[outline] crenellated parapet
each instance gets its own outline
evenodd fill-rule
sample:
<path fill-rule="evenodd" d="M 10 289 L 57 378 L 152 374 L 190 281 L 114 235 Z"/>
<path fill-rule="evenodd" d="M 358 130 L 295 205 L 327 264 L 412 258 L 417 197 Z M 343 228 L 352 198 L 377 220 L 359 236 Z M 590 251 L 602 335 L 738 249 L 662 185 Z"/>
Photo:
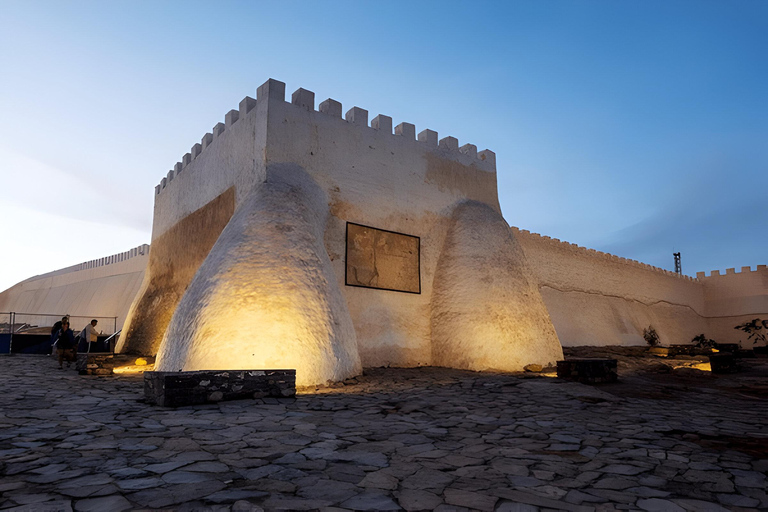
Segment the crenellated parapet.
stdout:
<path fill-rule="evenodd" d="M 396 136 L 422 144 L 439 152 L 445 157 L 459 160 L 462 154 L 475 160 L 487 170 L 495 170 L 495 153 L 488 149 L 478 152 L 476 146 L 472 144 L 459 145 L 458 139 L 450 136 L 439 139 L 437 132 L 427 128 L 416 135 L 416 126 L 410 123 L 403 122 L 395 126 L 390 116 L 379 114 L 369 121 L 369 111 L 356 106 L 351 107 L 342 117 L 343 108 L 339 101 L 329 98 L 319 104 L 317 112 L 336 118 L 340 121 L 356 125 L 363 129 L 371 129 L 377 131 L 383 136 Z M 257 90 L 258 101 L 269 96 L 269 100 L 285 101 L 285 83 L 270 79 Z M 297 107 L 310 111 L 315 111 L 315 93 L 299 87 L 292 95 L 290 103 Z"/>
<path fill-rule="evenodd" d="M 160 194 L 197 159 L 204 155 L 209 148 L 219 143 L 235 125 L 247 117 L 256 114 L 258 104 L 269 101 L 277 101 L 292 105 L 296 108 L 337 119 L 339 123 L 344 123 L 357 126 L 361 130 L 370 130 L 382 137 L 398 137 L 420 145 L 432 152 L 445 159 L 458 161 L 466 165 L 472 165 L 482 170 L 492 172 L 496 172 L 496 154 L 488 148 L 478 152 L 477 146 L 469 143 L 461 145 L 456 137 L 448 136 L 439 139 L 438 132 L 430 129 L 424 129 L 417 134 L 415 125 L 405 122 L 394 125 L 391 117 L 381 114 L 374 117 L 369 121 L 369 112 L 361 107 L 354 106 L 343 113 L 342 103 L 329 97 L 315 108 L 315 93 L 302 87 L 292 93 L 290 101 L 286 101 L 286 88 L 285 83 L 271 79 L 257 88 L 257 98 L 245 97 L 239 104 L 238 109 L 231 110 L 224 115 L 224 123 L 220 122 L 185 154 L 161 180 L 155 188 L 155 195 Z"/>
<path fill-rule="evenodd" d="M 72 269 L 74 271 L 90 269 L 125 261 L 135 257 L 148 255 L 150 246 L 149 244 L 143 244 L 127 251 L 115 254 L 101 258 L 92 260 L 75 265 Z"/>
<path fill-rule="evenodd" d="M 239 110 L 231 110 L 225 114 L 224 121 L 216 124 L 211 131 L 203 135 L 200 142 L 193 145 L 188 153 L 184 154 L 179 162 L 175 163 L 172 169 L 161 180 L 155 188 L 155 195 L 159 195 L 173 180 L 181 174 L 197 159 L 202 156 L 205 151 L 219 142 L 226 134 L 227 129 L 231 129 L 233 125 L 253 111 L 256 105 L 257 100 L 247 96 L 239 103 Z"/>
<path fill-rule="evenodd" d="M 543 242 L 562 247 L 576 252 L 587 253 L 602 259 L 609 261 L 617 262 L 635 267 L 676 277 L 691 281 L 700 281 L 713 279 L 718 279 L 730 276 L 746 276 L 755 277 L 767 270 L 768 266 L 764 265 L 759 265 L 753 270 L 751 266 L 742 266 L 740 271 L 737 272 L 735 268 L 729 268 L 722 272 L 719 270 L 712 270 L 707 276 L 707 272 L 697 272 L 695 278 L 643 263 L 639 261 L 625 258 L 581 246 L 527 230 L 512 226 L 513 233 L 538 239 Z"/>
<path fill-rule="evenodd" d="M 638 268 L 689 281 L 694 281 L 697 279 L 683 274 L 678 274 L 672 271 L 650 265 L 636 260 L 620 257 L 612 254 L 581 246 L 544 235 L 532 232 L 512 226 L 511 229 L 517 235 L 532 237 L 549 244 L 570 250 L 576 253 L 588 254 L 598 259 L 622 264 Z"/>
<path fill-rule="evenodd" d="M 701 280 L 706 279 L 719 278 L 734 275 L 745 275 L 756 276 L 760 273 L 765 272 L 768 267 L 765 265 L 757 265 L 754 271 L 751 266 L 742 266 L 740 271 L 738 273 L 735 268 L 727 268 L 723 274 L 720 270 L 712 270 L 708 276 L 706 272 L 697 272 L 697 279 Z"/>

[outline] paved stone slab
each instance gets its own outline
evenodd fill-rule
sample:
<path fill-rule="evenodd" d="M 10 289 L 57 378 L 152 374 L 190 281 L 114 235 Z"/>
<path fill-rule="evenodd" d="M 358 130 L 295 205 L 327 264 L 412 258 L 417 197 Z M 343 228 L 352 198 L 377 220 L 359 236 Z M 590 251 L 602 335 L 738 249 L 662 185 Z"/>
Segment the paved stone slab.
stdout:
<path fill-rule="evenodd" d="M 694 512 L 727 512 L 729 510 L 715 503 L 700 500 L 686 499 L 676 499 L 673 500 L 675 504 L 680 506 L 687 511 Z"/>
<path fill-rule="evenodd" d="M 231 490 L 225 490 L 216 492 L 205 497 L 206 500 L 214 503 L 224 503 L 235 502 L 268 496 L 268 493 L 259 491 L 233 489 Z"/>
<path fill-rule="evenodd" d="M 398 500 L 400 506 L 407 511 L 431 510 L 440 505 L 444 501 L 437 495 L 428 491 L 409 489 L 405 489 L 399 493 Z"/>
<path fill-rule="evenodd" d="M 151 478 L 140 478 L 125 480 L 120 480 L 116 482 L 117 486 L 126 491 L 135 490 L 145 489 L 150 488 L 157 487 L 163 484 L 163 481 L 157 478 Z"/>
<path fill-rule="evenodd" d="M 341 508 L 347 508 L 352 510 L 371 511 L 389 511 L 400 510 L 400 507 L 389 497 L 385 495 L 373 493 L 363 493 L 340 504 Z"/>
<path fill-rule="evenodd" d="M 4 511 L 13 512 L 72 512 L 73 510 L 70 500 L 56 500 L 54 501 L 48 501 L 4 509 Z"/>
<path fill-rule="evenodd" d="M 348 509 L 461 510 L 542 510 L 605 511 L 623 509 L 718 510 L 735 508 L 768 508 L 764 476 L 768 454 L 762 452 L 768 407 L 765 399 L 739 395 L 760 387 L 759 369 L 694 386 L 690 381 L 659 401 L 647 395 L 656 385 L 650 380 L 637 388 L 645 395 L 610 394 L 611 384 L 598 388 L 532 375 L 498 375 L 432 368 L 366 370 L 366 375 L 333 387 L 287 399 L 265 398 L 163 409 L 141 403 L 142 378 L 122 373 L 108 378 L 50 373 L 51 359 L 0 357 L 0 444 L 0 508 L 70 506 L 76 510 L 107 508 L 198 510 Z"/>
<path fill-rule="evenodd" d="M 638 500 L 636 504 L 640 509 L 652 512 L 685 512 L 685 509 L 668 500 L 653 498 L 645 499 Z"/>
<path fill-rule="evenodd" d="M 484 511 L 493 511 L 498 498 L 494 496 L 485 495 L 480 493 L 448 488 L 445 490 L 444 495 L 446 503 L 452 505 L 462 506 L 473 509 Z"/>
<path fill-rule="evenodd" d="M 122 496 L 118 495 L 112 495 L 98 498 L 86 499 L 77 501 L 74 508 L 75 512 L 102 512 L 106 511 L 115 512 L 120 512 L 134 508 L 129 501 Z"/>

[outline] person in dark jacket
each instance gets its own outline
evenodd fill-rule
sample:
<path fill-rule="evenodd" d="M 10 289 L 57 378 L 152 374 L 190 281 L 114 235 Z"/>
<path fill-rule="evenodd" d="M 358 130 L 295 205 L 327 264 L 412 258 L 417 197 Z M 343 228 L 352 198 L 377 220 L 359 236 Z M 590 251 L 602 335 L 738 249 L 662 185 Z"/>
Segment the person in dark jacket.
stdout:
<path fill-rule="evenodd" d="M 62 321 L 58 321 L 52 326 L 51 331 L 51 336 L 53 340 L 54 342 L 55 340 L 54 336 L 55 337 L 60 329 L 61 329 L 61 326 L 64 321 L 69 321 L 69 317 L 68 316 L 64 316 L 61 320 Z"/>
<path fill-rule="evenodd" d="M 56 333 L 56 344 L 58 355 L 59 369 L 63 369 L 62 363 L 66 359 L 68 368 L 71 367 L 71 362 L 75 361 L 75 341 L 73 331 L 70 329 L 68 320 L 63 320 L 60 330 Z"/>

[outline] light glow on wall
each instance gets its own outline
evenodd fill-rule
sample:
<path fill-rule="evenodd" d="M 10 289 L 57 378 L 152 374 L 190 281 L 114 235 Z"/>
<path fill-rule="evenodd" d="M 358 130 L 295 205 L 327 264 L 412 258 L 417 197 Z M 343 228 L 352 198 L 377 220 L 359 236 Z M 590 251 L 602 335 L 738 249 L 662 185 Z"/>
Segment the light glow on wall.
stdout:
<path fill-rule="evenodd" d="M 144 365 L 140 366 L 136 365 L 124 365 L 126 366 L 117 367 L 113 368 L 113 373 L 118 374 L 140 374 L 145 372 L 154 370 L 154 365 Z"/>

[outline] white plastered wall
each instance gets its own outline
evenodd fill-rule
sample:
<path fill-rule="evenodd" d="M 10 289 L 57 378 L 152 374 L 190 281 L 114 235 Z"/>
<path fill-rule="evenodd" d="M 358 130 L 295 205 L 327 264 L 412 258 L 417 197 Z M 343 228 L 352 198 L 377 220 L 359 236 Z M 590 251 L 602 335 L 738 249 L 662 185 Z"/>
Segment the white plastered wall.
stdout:
<path fill-rule="evenodd" d="M 436 132 L 425 130 L 417 139 L 414 127 L 404 123 L 393 130 L 392 120 L 379 115 L 369 123 L 367 111 L 354 107 L 343 119 L 341 105 L 329 99 L 316 110 L 313 93 L 299 89 L 290 102 L 285 101 L 284 86 L 271 80 L 259 88 L 257 102 L 246 116 L 241 108 L 238 122 L 226 122 L 228 134 L 221 135 L 222 150 L 212 151 L 217 139 L 193 159 L 187 158 L 172 181 L 166 180 L 157 197 L 153 238 L 161 234 L 234 183 L 238 200 L 234 219 L 244 218 L 240 208 L 263 208 L 264 200 L 244 202 L 266 177 L 266 169 L 278 174 L 283 167 L 307 176 L 322 193 L 329 213 L 322 228 L 324 248 L 335 281 L 327 286 L 341 292 L 353 324 L 360 358 L 364 366 L 415 366 L 432 364 L 432 312 L 433 278 L 455 207 L 469 200 L 483 204 L 501 220 L 496 187 L 495 155 L 488 150 L 478 153 L 474 145 L 460 146 L 454 137 L 439 139 Z M 346 222 L 420 237 L 420 294 L 345 286 Z M 187 333 L 184 324 L 195 316 L 194 308 L 209 308 L 208 301 L 184 295 L 162 345 L 159 365 L 188 366 L 175 356 L 171 344 L 183 342 L 190 346 L 200 342 L 194 333 Z M 223 254 L 247 254 L 246 243 L 224 248 L 232 234 L 228 225 L 209 256 L 219 263 L 204 261 L 198 272 L 214 275 L 227 265 L 217 259 Z M 264 229 L 252 221 L 241 229 L 250 240 L 264 239 Z M 187 292 L 211 288 L 196 277 Z M 251 264 L 241 257 L 230 272 L 242 272 Z M 287 276 L 296 273 L 289 262 L 274 271 Z M 239 166 L 221 162 L 222 158 L 232 160 L 232 153 L 242 152 Z M 257 137 L 249 151 L 235 146 L 249 143 L 248 136 Z M 204 178 L 209 173 L 219 173 L 215 181 Z M 253 276 L 255 289 L 265 280 Z M 232 282 L 223 288 L 238 287 Z M 277 251 L 281 246 L 276 240 L 274 246 Z"/>
<path fill-rule="evenodd" d="M 266 174 L 263 156 L 266 138 L 266 102 L 257 102 L 251 98 L 245 98 L 241 104 L 240 109 L 231 111 L 225 118 L 225 122 L 217 124 L 212 131 L 204 135 L 197 155 L 194 147 L 156 187 L 152 235 L 153 240 L 161 236 L 182 219 L 199 209 L 234 185 L 236 206 L 240 205 L 253 186 L 264 181 Z M 184 164 L 185 157 L 190 161 Z"/>
<path fill-rule="evenodd" d="M 714 270 L 709 277 L 699 271 L 696 279 L 640 263 L 536 234 L 513 228 L 539 281 L 540 289 L 561 342 L 563 346 L 644 345 L 642 330 L 651 325 L 658 331 L 663 345 L 691 343 L 693 337 L 701 333 L 721 343 L 740 343 L 745 348 L 752 348 L 744 333 L 735 329 L 736 325 L 755 318 L 768 319 L 768 270 L 765 265 L 758 265 L 756 270 L 744 266 L 739 273 L 730 268 L 723 274 Z"/>
<path fill-rule="evenodd" d="M 764 265 L 758 265 L 754 271 L 751 267 L 742 267 L 739 273 L 733 268 L 727 269 L 723 275 L 718 271 L 712 271 L 708 277 L 702 272 L 698 273 L 698 280 L 702 283 L 706 305 L 706 312 L 709 319 L 708 336 L 716 340 L 732 343 L 740 343 L 745 348 L 752 348 L 754 344 L 743 331 L 737 330 L 734 327 L 757 318 L 768 321 L 768 268 Z"/>
<path fill-rule="evenodd" d="M 659 333 L 662 344 L 688 344 L 694 336 L 708 329 L 704 291 L 701 283 L 694 279 L 640 263 L 513 228 L 525 252 L 531 267 L 539 282 L 540 289 L 561 342 L 563 346 L 644 345 L 643 330 L 652 325 Z"/>
<path fill-rule="evenodd" d="M 481 160 L 475 156 L 417 141 L 413 135 L 395 135 L 389 124 L 383 129 L 372 129 L 367 122 L 348 122 L 340 117 L 283 102 L 278 99 L 270 102 L 267 158 L 269 163 L 293 163 L 304 169 L 324 190 L 330 199 L 330 214 L 325 233 L 325 245 L 336 275 L 338 285 L 345 295 L 356 333 L 362 366 L 415 366 L 432 364 L 430 316 L 434 274 L 453 210 L 462 200 L 471 199 L 487 204 L 498 213 L 499 209 L 496 187 L 495 161 Z M 345 286 L 345 237 L 346 221 L 420 237 L 421 294 Z"/>
<path fill-rule="evenodd" d="M 68 314 L 75 316 L 117 317 L 117 330 L 123 325 L 130 306 L 142 282 L 148 259 L 148 246 L 146 254 L 139 254 L 124 260 L 84 269 L 79 266 L 71 267 L 27 279 L 0 293 L 0 311 L 33 314 L 59 315 Z"/>
<path fill-rule="evenodd" d="M 413 125 L 402 124 L 393 134 L 392 120 L 382 115 L 369 122 L 367 112 L 353 107 L 343 118 L 341 105 L 329 100 L 316 110 L 314 96 L 310 91 L 297 90 L 291 103 L 286 101 L 282 83 L 271 81 L 260 88 L 258 101 L 240 108 L 237 121 L 228 113 L 225 132 L 216 136 L 202 152 L 179 166 L 172 182 L 167 180 L 156 199 L 154 238 L 228 188 L 236 187 L 236 208 L 266 177 L 267 169 L 288 166 L 308 175 L 328 198 L 330 214 L 324 229 L 324 243 L 338 288 L 343 292 L 354 327 L 363 366 L 412 366 L 432 364 L 431 345 L 433 332 L 430 322 L 435 271 L 455 207 L 466 200 L 475 200 L 499 213 L 494 155 L 488 151 L 481 160 L 473 146 L 464 146 L 460 152 L 457 139 L 445 138 L 439 142 L 435 132 L 426 132 L 417 142 Z M 705 296 L 700 282 L 644 265 L 565 244 L 531 238 L 527 246 L 523 235 L 521 241 L 563 345 L 642 344 L 642 328 L 654 324 L 666 343 L 684 343 L 707 327 Z M 420 237 L 421 293 L 417 294 L 345 286 L 345 222 L 350 222 Z"/>
<path fill-rule="evenodd" d="M 230 221 L 198 271 L 176 310 L 160 347 L 156 368 L 163 371 L 218 369 L 290 368 L 296 370 L 296 386 L 309 386 L 330 381 L 339 381 L 360 374 L 361 368 L 353 326 L 343 295 L 334 282 L 333 271 L 323 245 L 323 232 L 328 209 L 327 198 L 305 173 L 299 170 L 283 168 L 270 172 L 268 181 L 255 188 Z"/>

